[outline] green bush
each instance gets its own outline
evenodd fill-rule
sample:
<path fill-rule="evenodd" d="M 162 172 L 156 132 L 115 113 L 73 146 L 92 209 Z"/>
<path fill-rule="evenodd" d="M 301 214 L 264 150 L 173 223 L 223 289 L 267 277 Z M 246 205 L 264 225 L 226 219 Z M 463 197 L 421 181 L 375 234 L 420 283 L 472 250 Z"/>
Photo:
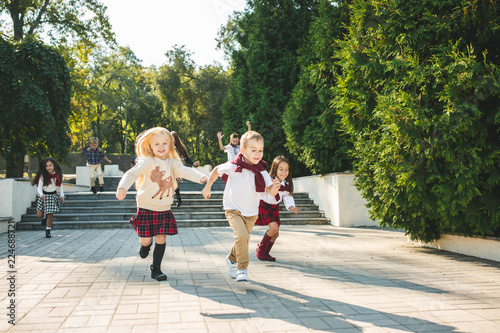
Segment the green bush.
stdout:
<path fill-rule="evenodd" d="M 466 235 L 499 235 L 500 227 L 500 57 L 500 9 L 491 2 L 454 0 L 409 0 L 405 1 L 353 1 L 348 37 L 342 42 L 339 56 L 343 72 L 335 89 L 338 97 L 335 102 L 344 127 L 354 144 L 353 156 L 355 160 L 356 184 L 369 204 L 371 217 L 379 221 L 382 226 L 405 229 L 412 239 L 430 241 L 439 238 L 442 232 Z"/>
<path fill-rule="evenodd" d="M 335 40 L 341 38 L 346 32 L 344 26 L 349 20 L 347 1 L 333 2 L 329 0 L 321 0 L 317 5 L 317 15 L 311 24 L 308 39 L 308 44 L 303 49 L 299 58 L 299 63 L 301 70 L 298 83 L 295 87 L 283 117 L 287 148 L 298 160 L 306 165 L 308 170 L 314 174 L 330 173 L 336 171 L 345 171 L 351 169 L 351 160 L 348 153 L 352 146 L 341 130 L 341 121 L 331 104 L 334 94 L 331 88 L 336 84 L 336 78 L 340 70 L 335 57 L 339 47 Z"/>

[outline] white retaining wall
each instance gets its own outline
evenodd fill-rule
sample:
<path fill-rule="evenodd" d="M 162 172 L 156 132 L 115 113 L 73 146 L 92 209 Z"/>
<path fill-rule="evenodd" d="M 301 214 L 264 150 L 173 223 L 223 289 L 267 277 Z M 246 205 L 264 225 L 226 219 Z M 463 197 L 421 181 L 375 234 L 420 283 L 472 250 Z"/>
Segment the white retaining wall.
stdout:
<path fill-rule="evenodd" d="M 8 178 L 6 179 L 0 180 L 0 217 L 12 217 L 16 222 L 20 221 L 22 214 L 25 214 L 27 209 L 36 198 L 36 187 L 31 185 L 31 181 L 27 179 Z"/>
<path fill-rule="evenodd" d="M 468 255 L 491 260 L 500 262 L 500 240 L 492 237 L 469 237 L 454 235 L 442 234 L 440 239 L 431 243 L 417 243 L 423 246 L 439 249 L 462 254 Z"/>
<path fill-rule="evenodd" d="M 76 166 L 76 184 L 78 185 L 90 187 L 90 172 L 88 166 Z M 104 176 L 121 176 L 125 173 L 120 170 L 118 164 L 112 164 L 110 165 L 104 165 Z M 95 177 L 97 178 L 97 173 L 95 173 Z"/>
<path fill-rule="evenodd" d="M 303 191 L 309 193 L 309 195 L 330 220 L 332 225 L 342 227 L 378 226 L 378 223 L 369 219 L 367 206 L 365 206 L 366 202 L 361 196 L 359 192 L 353 185 L 354 175 L 350 173 L 334 173 L 325 175 L 315 176 L 299 177 L 293 179 L 294 187 L 295 192 Z"/>

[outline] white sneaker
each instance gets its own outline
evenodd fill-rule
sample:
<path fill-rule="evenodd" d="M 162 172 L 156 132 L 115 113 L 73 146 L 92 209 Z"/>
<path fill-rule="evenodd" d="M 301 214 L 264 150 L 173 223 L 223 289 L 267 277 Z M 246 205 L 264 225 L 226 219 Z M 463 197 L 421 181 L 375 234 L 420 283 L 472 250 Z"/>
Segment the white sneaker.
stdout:
<path fill-rule="evenodd" d="M 247 276 L 247 269 L 242 269 L 244 270 L 237 270 L 236 281 L 237 282 L 244 282 L 248 281 Z"/>
<path fill-rule="evenodd" d="M 227 255 L 226 260 L 226 262 L 228 266 L 228 274 L 231 278 L 235 279 L 237 275 L 237 263 L 235 262 L 230 261 L 230 260 Z"/>

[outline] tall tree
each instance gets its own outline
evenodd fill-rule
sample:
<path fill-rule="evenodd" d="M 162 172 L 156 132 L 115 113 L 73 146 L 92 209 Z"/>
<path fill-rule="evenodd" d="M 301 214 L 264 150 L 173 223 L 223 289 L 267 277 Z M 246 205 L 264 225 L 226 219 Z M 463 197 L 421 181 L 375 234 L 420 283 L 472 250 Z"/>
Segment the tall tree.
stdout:
<path fill-rule="evenodd" d="M 202 163 L 220 164 L 220 158 L 216 134 L 222 126 L 221 118 L 222 114 L 221 107 L 222 103 L 226 97 L 229 83 L 229 76 L 220 65 L 209 65 L 198 69 L 191 58 L 191 53 L 183 47 L 176 47 L 166 53 L 168 59 L 167 64 L 160 67 L 156 74 L 156 91 L 163 105 L 164 115 L 164 121 L 163 125 L 171 130 L 177 131 L 190 152 Z"/>
<path fill-rule="evenodd" d="M 298 81 L 300 69 L 298 62 L 299 50 L 305 46 L 310 24 L 313 18 L 317 1 L 311 0 L 264 0 L 249 1 L 246 10 L 236 16 L 222 33 L 220 37 L 220 42 L 226 45 L 226 51 L 231 53 L 231 64 L 232 74 L 231 85 L 228 97 L 223 108 L 224 133 L 228 135 L 233 132 L 245 131 L 245 120 L 251 120 L 252 128 L 260 132 L 266 140 L 265 159 L 270 160 L 277 154 L 287 154 L 282 116 L 293 90 Z"/>
<path fill-rule="evenodd" d="M 298 63 L 301 69 L 299 81 L 295 87 L 283 118 L 288 150 L 314 174 L 328 173 L 335 171 L 351 170 L 351 159 L 348 152 L 352 147 L 348 139 L 341 130 L 341 120 L 331 102 L 334 97 L 333 88 L 336 84 L 336 77 L 341 71 L 336 57 L 339 47 L 336 41 L 343 38 L 349 19 L 348 5 L 350 1 L 340 1 L 320 0 L 318 6 L 318 13 L 311 25 L 307 44 L 300 52 Z"/>
<path fill-rule="evenodd" d="M 442 232 L 465 234 L 500 235 L 500 57 L 500 8 L 494 1 L 430 0 L 384 1 L 356 0 L 353 5 L 349 33 L 340 51 L 342 74 L 336 87 L 338 98 L 336 105 L 342 117 L 342 121 L 355 146 L 356 183 L 369 204 L 371 216 L 385 226 L 405 229 L 412 239 L 428 241 L 438 238 Z"/>
<path fill-rule="evenodd" d="M 149 93 L 150 87 L 147 83 L 144 70 L 139 60 L 129 48 L 120 47 L 110 53 L 105 53 L 94 56 L 87 81 L 88 87 L 94 96 L 89 106 L 87 121 L 90 125 L 87 132 L 88 136 L 95 136 L 112 151 L 127 152 L 134 149 L 127 149 L 129 136 L 131 128 L 128 124 L 136 119 L 136 115 L 149 103 L 144 100 Z"/>
<path fill-rule="evenodd" d="M 52 43 L 55 44 L 68 39 L 80 40 L 90 45 L 95 45 L 96 41 L 103 40 L 109 42 L 114 42 L 114 36 L 112 32 L 111 27 L 105 12 L 106 8 L 101 2 L 94 0 L 76 0 L 68 2 L 64 1 L 44 0 L 39 1 L 35 0 L 0 0 L 0 14 L 6 14 L 11 20 L 0 30 L 4 33 L 11 30 L 13 34 L 12 38 L 16 41 L 20 41 L 27 37 L 33 37 L 45 34 L 49 37 Z"/>
<path fill-rule="evenodd" d="M 52 48 L 29 39 L 15 44 L 0 39 L 0 115 L 0 154 L 6 157 L 6 177 L 23 177 L 24 155 L 38 156 L 49 155 L 62 160 L 67 153 L 70 143 L 68 135 L 68 125 L 67 120 L 70 114 L 71 81 L 68 69 L 62 57 Z"/>
<path fill-rule="evenodd" d="M 222 105 L 227 96 L 229 87 L 230 77 L 229 73 L 223 69 L 220 65 L 207 65 L 199 70 L 198 75 L 198 80 L 195 81 L 195 88 L 199 93 L 201 112 L 201 116 L 199 126 L 199 132 L 194 143 L 194 153 L 202 163 L 214 165 L 218 165 L 227 159 L 226 153 L 221 154 L 218 143 L 217 133 L 222 127 Z"/>
<path fill-rule="evenodd" d="M 53 57 L 47 59 L 42 56 L 43 50 L 50 50 L 54 53 L 54 49 L 46 49 L 38 42 L 44 38 L 49 39 L 51 44 L 74 42 L 80 42 L 90 47 L 94 46 L 101 41 L 113 43 L 114 39 L 105 11 L 105 7 L 98 1 L 77 0 L 69 2 L 61 1 L 7 0 L 0 0 L 0 14 L 5 20 L 0 28 L 0 34 L 6 36 L 12 33 L 11 37 L 2 41 L 4 45 L 11 43 L 17 48 L 32 52 L 38 53 L 39 59 L 36 54 L 33 59 L 19 58 L 9 64 L 21 71 L 16 74 L 16 69 L 8 70 L 13 77 L 12 87 L 5 87 L 5 91 L 11 89 L 15 90 L 16 82 L 23 75 L 27 75 L 35 82 L 43 82 L 51 79 L 46 75 L 55 75 L 54 80 L 58 81 L 64 78 L 62 74 L 66 69 L 62 68 L 56 69 L 54 64 L 63 65 Z M 49 142 L 43 140 L 50 138 L 50 134 L 57 136 L 67 136 L 67 126 L 48 127 L 40 128 L 43 132 L 35 136 L 35 132 L 27 130 L 18 123 L 1 123 L 4 131 L 12 130 L 16 133 L 24 133 L 24 140 L 17 136 L 13 137 L 10 145 L 0 151 L 6 158 L 7 162 L 6 177 L 22 177 L 23 162 L 24 154 L 29 153 L 33 155 L 47 154 L 58 156 L 62 159 L 69 147 L 58 147 L 57 151 L 52 150 L 53 145 Z M 47 109 L 39 108 L 29 108 L 32 112 L 41 114 L 31 116 L 35 119 L 46 117 L 58 118 L 57 114 L 63 111 L 69 113 L 63 117 L 67 119 L 70 111 L 69 107 L 56 108 L 53 104 L 49 103 Z M 30 97 L 32 103 L 39 104 L 45 104 L 47 96 L 43 94 L 35 94 Z M 15 105 L 5 112 L 12 113 L 27 101 L 18 100 Z M 62 84 L 57 88 L 65 90 L 63 86 L 70 85 L 69 81 Z M 26 86 L 23 81 L 20 85 L 30 91 Z M 29 51 L 29 45 L 33 45 L 33 51 Z M 37 143 L 26 146 L 26 142 Z M 39 87 L 43 91 L 49 88 Z M 32 77 L 36 74 L 42 77 Z M 33 70 L 31 74 L 26 70 Z M 60 98 L 65 100 L 65 95 Z M 25 43 L 20 42 L 26 39 Z M 35 97 L 39 98 L 33 101 Z"/>

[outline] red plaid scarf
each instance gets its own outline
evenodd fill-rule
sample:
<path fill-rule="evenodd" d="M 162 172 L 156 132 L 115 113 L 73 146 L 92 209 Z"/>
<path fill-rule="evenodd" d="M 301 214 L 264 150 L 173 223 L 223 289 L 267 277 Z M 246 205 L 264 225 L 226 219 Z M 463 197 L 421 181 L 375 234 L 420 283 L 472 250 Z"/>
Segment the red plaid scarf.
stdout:
<path fill-rule="evenodd" d="M 264 178 L 261 173 L 261 171 L 265 171 L 269 165 L 264 160 L 260 160 L 259 164 L 253 165 L 243 161 L 243 156 L 240 152 L 236 157 L 231 163 L 236 164 L 235 172 L 242 172 L 242 169 L 246 169 L 254 172 L 255 176 L 255 184 L 257 192 L 265 192 L 266 187 L 265 186 L 265 182 Z M 228 175 L 224 173 L 221 177 L 224 182 L 227 182 Z"/>
<path fill-rule="evenodd" d="M 288 192 L 290 191 L 290 187 L 288 182 L 285 182 L 285 185 L 280 185 L 279 191 L 288 191 Z M 280 199 L 279 192 L 275 195 L 275 198 L 278 202 Z"/>
<path fill-rule="evenodd" d="M 61 182 L 57 174 L 55 173 L 53 174 L 49 174 L 49 184 L 51 180 L 51 179 L 55 179 L 55 182 L 56 186 L 61 186 Z"/>

